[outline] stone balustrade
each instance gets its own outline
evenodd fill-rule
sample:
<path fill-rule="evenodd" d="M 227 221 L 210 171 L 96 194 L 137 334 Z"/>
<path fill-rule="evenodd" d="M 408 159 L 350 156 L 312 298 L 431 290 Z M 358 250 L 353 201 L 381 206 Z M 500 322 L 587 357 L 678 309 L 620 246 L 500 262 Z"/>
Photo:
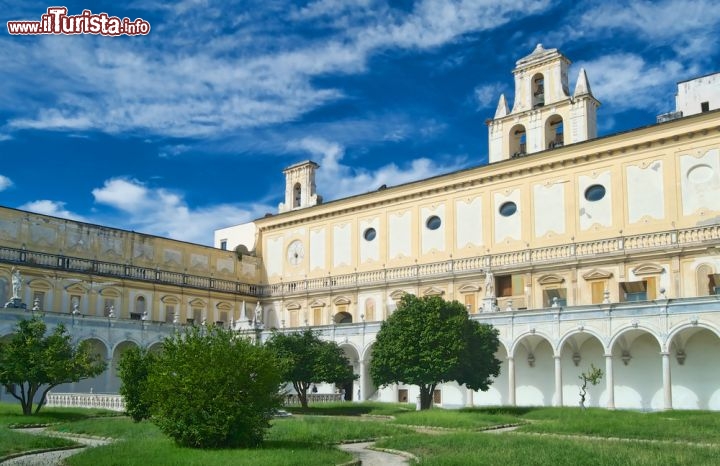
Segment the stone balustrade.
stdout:
<path fill-rule="evenodd" d="M 339 393 L 326 394 L 318 393 L 308 393 L 307 396 L 308 402 L 310 405 L 318 403 L 324 403 L 339 402 L 343 401 L 343 395 Z M 284 401 L 285 406 L 291 406 L 300 405 L 300 401 L 298 396 L 294 394 L 287 394 Z"/>
<path fill-rule="evenodd" d="M 123 396 L 116 394 L 77 393 L 59 393 L 49 392 L 46 397 L 45 407 L 82 408 L 106 409 L 112 411 L 125 412 L 125 407 Z"/>
<path fill-rule="evenodd" d="M 419 264 L 339 275 L 266 285 L 257 285 L 136 266 L 81 259 L 4 247 L 0 247 L 0 261 L 18 264 L 24 263 L 56 269 L 166 284 L 176 285 L 200 289 L 210 289 L 247 296 L 264 297 L 276 297 L 319 290 L 351 288 L 360 285 L 380 285 L 395 282 L 469 273 L 483 273 L 488 268 L 501 269 L 540 263 L 544 264 L 591 256 L 616 253 L 661 250 L 720 240 L 720 225 L 709 225 L 685 229 L 616 237 L 578 243 L 570 243 L 561 245 L 449 260 L 426 264 Z"/>

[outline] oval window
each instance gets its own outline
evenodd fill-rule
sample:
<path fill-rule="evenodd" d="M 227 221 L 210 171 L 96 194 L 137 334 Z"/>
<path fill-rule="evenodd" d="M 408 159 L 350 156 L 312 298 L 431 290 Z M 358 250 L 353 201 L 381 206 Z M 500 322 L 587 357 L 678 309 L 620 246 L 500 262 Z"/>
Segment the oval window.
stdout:
<path fill-rule="evenodd" d="M 373 228 L 369 228 L 364 231 L 364 232 L 363 236 L 366 241 L 372 241 L 375 239 L 376 235 L 376 230 Z"/>
<path fill-rule="evenodd" d="M 437 216 L 432 216 L 427 219 L 426 223 L 426 227 L 430 230 L 437 230 L 441 225 L 442 224 L 441 219 Z"/>
<path fill-rule="evenodd" d="M 499 211 L 500 215 L 507 217 L 511 216 L 516 213 L 517 209 L 517 205 L 513 202 L 509 201 L 504 203 L 500 206 Z"/>
<path fill-rule="evenodd" d="M 605 187 L 602 185 L 596 184 L 588 187 L 586 190 L 584 195 L 586 200 L 591 201 L 598 201 L 604 198 L 606 191 Z"/>

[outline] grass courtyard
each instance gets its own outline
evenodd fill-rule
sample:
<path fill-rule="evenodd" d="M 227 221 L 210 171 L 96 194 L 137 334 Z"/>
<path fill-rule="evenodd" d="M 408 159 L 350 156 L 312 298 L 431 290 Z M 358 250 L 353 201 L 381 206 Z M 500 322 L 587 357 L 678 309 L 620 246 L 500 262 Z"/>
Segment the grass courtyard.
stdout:
<path fill-rule="evenodd" d="M 294 416 L 274 420 L 262 448 L 247 450 L 230 449 L 198 450 L 177 447 L 150 422 L 134 423 L 127 417 L 101 416 L 98 411 L 47 409 L 38 416 L 28 417 L 21 416 L 19 406 L 0 404 L 0 458 L 16 452 L 67 446 L 73 442 L 57 438 L 34 436 L 10 429 L 10 425 L 50 423 L 53 430 L 117 439 L 113 444 L 84 450 L 66 460 L 67 465 L 129 465 L 142 464 L 165 465 L 252 465 L 322 465 L 343 464 L 353 457 L 335 447 L 342 442 L 377 439 L 377 446 L 413 453 L 422 465 L 626 465 L 720 465 L 720 413 L 696 411 L 676 411 L 649 413 L 568 408 L 481 408 L 416 412 L 411 405 L 368 403 L 344 403 L 311 406 L 308 410 L 293 409 Z M 484 430 L 507 424 L 520 425 L 512 432 L 490 433 Z"/>

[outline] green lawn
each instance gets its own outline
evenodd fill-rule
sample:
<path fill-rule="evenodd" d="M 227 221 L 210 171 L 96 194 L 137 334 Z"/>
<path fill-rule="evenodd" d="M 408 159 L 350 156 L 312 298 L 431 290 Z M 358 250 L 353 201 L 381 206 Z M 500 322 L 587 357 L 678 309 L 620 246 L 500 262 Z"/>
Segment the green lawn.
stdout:
<path fill-rule="evenodd" d="M 64 439 L 32 435 L 24 433 L 20 430 L 9 429 L 9 426 L 26 426 L 31 425 L 65 423 L 86 419 L 92 416 L 106 415 L 111 414 L 107 411 L 95 410 L 63 409 L 41 409 L 38 415 L 24 416 L 19 404 L 0 403 L 0 458 L 8 455 L 25 451 L 55 448 L 75 445 L 77 443 Z"/>
<path fill-rule="evenodd" d="M 178 447 L 149 422 L 134 423 L 128 418 L 94 418 L 97 413 L 80 410 L 48 410 L 37 417 L 24 418 L 6 405 L 0 405 L 0 446 L 15 448 L 4 452 L 49 447 L 51 442 L 64 441 L 31 436 L 8 430 L 7 425 L 20 423 L 53 422 L 55 430 L 116 438 L 112 445 L 88 449 L 67 459 L 67 465 L 129 465 L 142 464 L 165 465 L 211 465 L 218 464 L 255 465 L 317 465 L 338 464 L 348 461 L 353 457 L 335 448 L 338 443 L 355 440 L 377 439 L 378 446 L 411 452 L 417 456 L 422 465 L 617 465 L 633 464 L 642 465 L 720 465 L 720 413 L 696 411 L 676 411 L 648 413 L 569 408 L 481 408 L 416 412 L 409 404 L 339 403 L 292 410 L 301 414 L 274 420 L 262 447 L 257 449 L 233 449 L 199 450 Z M 487 427 L 507 424 L 520 425 L 516 431 L 495 434 L 479 432 Z M 434 433 L 416 432 L 411 426 L 443 427 Z M 29 437 L 26 444 L 15 439 L 14 435 Z"/>

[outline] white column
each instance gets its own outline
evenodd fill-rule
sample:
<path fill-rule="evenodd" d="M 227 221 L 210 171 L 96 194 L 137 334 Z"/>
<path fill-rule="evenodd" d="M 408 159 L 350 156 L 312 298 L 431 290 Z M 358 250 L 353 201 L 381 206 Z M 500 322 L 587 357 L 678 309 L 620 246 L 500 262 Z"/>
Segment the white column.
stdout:
<path fill-rule="evenodd" d="M 673 409 L 672 404 L 672 392 L 671 381 L 670 358 L 670 354 L 667 352 L 661 352 L 662 360 L 663 380 L 664 402 L 664 409 L 669 410 Z"/>
<path fill-rule="evenodd" d="M 507 360 L 508 364 L 508 402 L 510 406 L 516 406 L 516 400 L 515 375 L 515 371 L 514 358 L 509 356 Z"/>
<path fill-rule="evenodd" d="M 563 406 L 562 380 L 561 356 L 554 356 L 555 382 L 555 389 L 554 406 Z"/>
<path fill-rule="evenodd" d="M 606 380 L 606 390 L 608 395 L 607 404 L 607 409 L 615 409 L 614 392 L 613 366 L 612 354 L 605 354 L 605 360 L 606 372 L 605 376 Z"/>
<path fill-rule="evenodd" d="M 359 383 L 359 387 L 358 391 L 359 391 L 358 401 L 363 401 L 365 398 L 365 384 L 366 380 L 365 367 L 365 362 L 361 360 L 359 362 L 359 376 L 360 374 Z"/>
<path fill-rule="evenodd" d="M 474 405 L 474 391 L 468 387 L 466 387 L 466 406 L 469 407 L 473 407 Z"/>

